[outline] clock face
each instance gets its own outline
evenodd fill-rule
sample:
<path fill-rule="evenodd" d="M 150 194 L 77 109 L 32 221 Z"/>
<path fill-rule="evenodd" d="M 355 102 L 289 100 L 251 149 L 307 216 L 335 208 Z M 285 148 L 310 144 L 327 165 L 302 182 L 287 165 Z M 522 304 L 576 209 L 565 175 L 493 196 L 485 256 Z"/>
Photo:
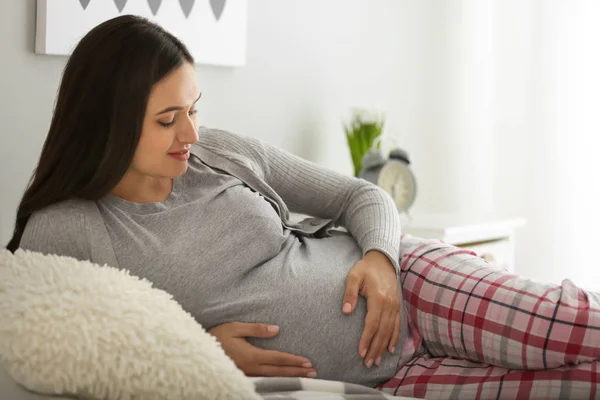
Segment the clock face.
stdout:
<path fill-rule="evenodd" d="M 405 163 L 394 160 L 389 160 L 382 168 L 379 174 L 378 181 L 378 185 L 383 188 L 386 192 L 390 194 L 395 203 L 398 210 L 403 211 L 407 210 L 415 200 L 416 194 L 416 182 L 414 176 L 411 171 Z"/>

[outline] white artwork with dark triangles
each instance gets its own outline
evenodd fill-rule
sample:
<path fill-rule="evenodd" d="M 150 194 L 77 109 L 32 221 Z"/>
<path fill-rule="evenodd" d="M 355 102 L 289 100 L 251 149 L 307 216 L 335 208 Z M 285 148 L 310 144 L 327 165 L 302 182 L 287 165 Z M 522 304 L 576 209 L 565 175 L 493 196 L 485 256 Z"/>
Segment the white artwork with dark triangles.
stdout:
<path fill-rule="evenodd" d="M 37 0 L 36 54 L 69 55 L 77 43 L 87 32 L 100 23 L 120 15 L 131 14 L 143 16 L 161 25 L 184 42 L 198 63 L 227 66 L 244 66 L 246 54 L 247 0 Z"/>

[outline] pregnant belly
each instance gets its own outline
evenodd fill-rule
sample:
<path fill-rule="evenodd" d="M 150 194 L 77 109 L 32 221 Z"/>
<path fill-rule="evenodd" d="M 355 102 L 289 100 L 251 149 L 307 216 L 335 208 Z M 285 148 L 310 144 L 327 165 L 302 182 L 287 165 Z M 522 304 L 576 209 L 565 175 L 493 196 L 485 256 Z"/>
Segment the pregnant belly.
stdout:
<path fill-rule="evenodd" d="M 306 357 L 311 361 L 321 379 L 336 380 L 374 386 L 393 377 L 396 371 L 401 345 L 396 346 L 396 354 L 386 353 L 379 367 L 366 368 L 358 350 L 367 311 L 365 298 L 360 297 L 355 311 L 350 315 L 342 314 L 342 307 L 346 275 L 362 254 L 353 239 L 348 237 L 327 238 L 329 239 L 290 240 L 280 254 L 269 262 L 256 268 L 216 296 L 208 299 L 202 314 L 203 326 L 208 327 L 231 321 L 274 324 L 280 327 L 278 335 L 269 339 L 249 338 L 250 343 L 261 348 L 289 353 Z"/>
<path fill-rule="evenodd" d="M 342 301 L 345 289 L 345 280 L 333 283 L 324 278 L 309 285 L 290 284 L 285 290 L 280 286 L 270 294 L 269 307 L 258 307 L 251 317 L 255 322 L 264 322 L 280 326 L 280 333 L 275 337 L 267 339 L 249 338 L 250 343 L 264 349 L 275 350 L 306 357 L 312 362 L 320 379 L 337 380 L 374 386 L 392 377 L 396 372 L 399 355 L 386 353 L 380 366 L 367 369 L 359 355 L 358 346 L 363 329 L 366 312 L 366 301 L 361 297 L 355 310 L 350 316 L 342 313 Z"/>

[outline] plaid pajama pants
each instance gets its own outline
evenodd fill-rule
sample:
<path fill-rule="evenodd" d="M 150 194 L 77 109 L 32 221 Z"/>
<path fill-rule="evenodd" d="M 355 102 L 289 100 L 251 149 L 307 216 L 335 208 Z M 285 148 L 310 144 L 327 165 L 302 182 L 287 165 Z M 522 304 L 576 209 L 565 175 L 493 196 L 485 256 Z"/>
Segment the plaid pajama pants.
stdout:
<path fill-rule="evenodd" d="M 471 252 L 434 240 L 426 240 L 404 234 L 402 241 L 401 280 L 405 307 L 409 323 L 409 334 L 402 351 L 401 367 L 393 378 L 378 387 L 384 392 L 396 395 L 432 399 L 600 399 L 600 295 L 579 289 L 567 279 L 560 285 L 541 284 L 524 279 L 492 266 Z"/>

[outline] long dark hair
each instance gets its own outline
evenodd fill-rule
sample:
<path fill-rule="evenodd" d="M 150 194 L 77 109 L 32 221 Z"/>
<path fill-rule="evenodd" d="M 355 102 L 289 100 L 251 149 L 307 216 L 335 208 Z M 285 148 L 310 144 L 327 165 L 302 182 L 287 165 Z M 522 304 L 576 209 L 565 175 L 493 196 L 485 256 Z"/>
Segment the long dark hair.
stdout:
<path fill-rule="evenodd" d="M 186 62 L 193 63 L 193 58 L 187 49 L 179 40 L 159 26 L 143 18 L 128 15 L 115 18 L 98 25 L 83 37 L 70 56 L 63 74 L 50 127 L 36 168 L 18 208 L 13 236 L 6 248 L 13 252 L 18 248 L 27 222 L 32 213 L 55 203 L 72 198 L 96 200 L 110 192 L 122 178 L 129 166 L 139 141 L 147 102 L 153 85 L 173 70 Z"/>

